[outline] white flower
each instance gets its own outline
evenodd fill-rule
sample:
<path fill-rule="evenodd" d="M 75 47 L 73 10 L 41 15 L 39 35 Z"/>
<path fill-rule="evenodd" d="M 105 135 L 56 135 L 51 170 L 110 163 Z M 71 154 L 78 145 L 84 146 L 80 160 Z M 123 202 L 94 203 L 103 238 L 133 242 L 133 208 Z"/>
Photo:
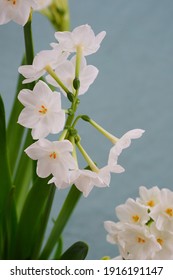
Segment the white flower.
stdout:
<path fill-rule="evenodd" d="M 150 214 L 151 218 L 155 221 L 157 229 L 160 230 L 164 230 L 168 231 L 173 232 L 173 192 L 168 189 L 165 188 L 161 189 L 161 191 L 160 198 L 161 196 L 160 203 L 155 206 L 156 207 L 149 209 L 151 210 Z"/>
<path fill-rule="evenodd" d="M 33 0 L 1 0 L 0 3 L 0 25 L 3 24 L 5 24 L 12 20 L 20 25 L 24 26 L 28 20 L 30 14 L 31 8 L 31 7 L 35 5 L 35 1 Z"/>
<path fill-rule="evenodd" d="M 138 203 L 134 200 L 130 198 L 125 202 L 127 203 L 120 205 L 116 207 L 116 214 L 120 221 L 126 223 L 139 224 L 143 225 L 147 223 L 150 219 L 149 215 L 148 214 L 148 208 Z"/>
<path fill-rule="evenodd" d="M 61 52 L 63 51 L 59 50 L 44 50 L 40 52 L 35 56 L 35 57 L 32 65 L 24 65 L 19 67 L 18 71 L 26 78 L 23 82 L 24 83 L 29 83 L 34 81 L 38 79 L 43 76 L 46 72 L 45 66 L 50 66 L 53 70 L 67 58 L 67 54 Z"/>
<path fill-rule="evenodd" d="M 79 46 L 82 50 L 82 54 L 85 56 L 89 55 L 96 52 L 99 49 L 100 45 L 106 34 L 105 30 L 101 32 L 96 36 L 91 28 L 87 23 L 86 25 L 82 25 L 77 27 L 71 32 L 65 31 L 67 32 L 56 32 L 54 37 L 58 40 L 59 44 L 53 43 L 50 45 L 55 48 L 59 45 L 63 51 L 69 52 L 71 53 L 76 52 L 76 51 Z"/>
<path fill-rule="evenodd" d="M 139 188 L 139 193 L 140 197 L 138 198 L 137 199 L 138 202 L 145 205 L 149 208 L 155 207 L 159 202 L 160 204 L 161 198 L 161 193 L 160 189 L 156 186 L 153 187 L 149 189 L 145 188 L 147 187 L 142 186 L 140 187 Z"/>
<path fill-rule="evenodd" d="M 110 181 L 110 174 L 109 170 L 105 167 L 106 168 L 101 168 L 98 173 L 93 171 L 84 169 L 84 170 L 79 169 L 75 169 L 75 170 L 69 172 L 69 177 L 60 184 L 59 179 L 60 178 L 55 177 L 50 180 L 49 183 L 50 183 L 54 182 L 57 188 L 65 188 L 70 185 L 75 184 L 76 188 L 77 188 L 83 193 L 84 197 L 87 197 L 93 188 L 94 186 L 99 187 L 106 187 L 109 185 Z"/>
<path fill-rule="evenodd" d="M 25 107 L 20 114 L 18 119 L 18 123 L 28 128 L 32 128 L 32 135 L 33 139 L 37 139 L 46 137 L 50 133 L 55 134 L 60 132 L 64 128 L 65 120 L 65 111 L 61 109 L 61 98 L 60 93 L 51 91 L 47 84 L 40 80 L 34 87 L 33 91 L 26 89 L 21 90 L 18 96 L 18 98 Z"/>
<path fill-rule="evenodd" d="M 68 181 L 69 174 L 69 170 L 74 169 L 76 165 L 71 153 L 73 149 L 73 146 L 70 141 L 66 140 L 58 141 L 54 141 L 52 142 L 46 139 L 41 139 L 36 142 L 28 147 L 25 151 L 28 156 L 32 159 L 34 160 L 38 160 L 37 165 L 37 175 L 42 178 L 45 178 L 52 174 L 54 176 L 57 178 L 62 178 L 63 181 Z"/>
<path fill-rule="evenodd" d="M 110 171 L 112 172 L 119 173 L 116 171 L 120 170 L 120 172 L 123 172 L 124 170 L 124 168 L 117 164 L 118 158 L 121 153 L 123 150 L 124 149 L 130 146 L 131 142 L 132 139 L 136 139 L 141 137 L 144 132 L 144 130 L 140 129 L 133 129 L 124 134 L 120 139 L 116 140 L 116 142 L 115 144 L 110 150 L 108 162 L 108 164 L 110 167 Z"/>
<path fill-rule="evenodd" d="M 126 228 L 119 235 L 119 241 L 121 246 L 121 239 L 124 245 L 125 242 L 124 251 L 124 253 L 123 258 L 127 259 L 138 260 L 147 260 L 152 258 L 153 254 L 154 254 L 162 248 L 155 238 L 153 234 L 150 233 L 147 227 L 140 226 L 138 225 L 126 224 Z"/>
<path fill-rule="evenodd" d="M 167 231 L 160 231 L 156 228 L 155 223 L 152 223 L 150 226 L 150 231 L 155 237 L 158 243 L 160 244 L 161 248 L 160 250 L 153 254 L 152 259 L 155 260 L 164 260 L 173 259 L 173 245 L 172 247 L 173 241 L 173 233 L 171 233 Z"/>
<path fill-rule="evenodd" d="M 36 10 L 40 10 L 45 8 L 49 5 L 51 5 L 49 4 L 53 1 L 51 0 L 35 0 L 35 4 L 33 5 L 33 9 Z"/>
<path fill-rule="evenodd" d="M 80 86 L 78 95 L 82 95 L 83 94 L 88 90 L 89 86 L 93 83 L 96 78 L 98 74 L 98 70 L 95 66 L 89 65 L 87 65 L 86 61 L 87 60 L 83 57 L 81 61 L 79 78 L 80 82 Z M 74 92 L 73 83 L 73 81 L 75 77 L 75 70 L 76 56 L 74 56 L 70 61 L 68 60 L 63 63 L 56 68 L 55 72 L 59 78 L 60 78 L 64 85 L 68 88 L 70 92 Z M 51 76 L 47 76 L 46 79 L 48 82 L 54 86 L 58 87 L 61 89 L 57 83 Z"/>

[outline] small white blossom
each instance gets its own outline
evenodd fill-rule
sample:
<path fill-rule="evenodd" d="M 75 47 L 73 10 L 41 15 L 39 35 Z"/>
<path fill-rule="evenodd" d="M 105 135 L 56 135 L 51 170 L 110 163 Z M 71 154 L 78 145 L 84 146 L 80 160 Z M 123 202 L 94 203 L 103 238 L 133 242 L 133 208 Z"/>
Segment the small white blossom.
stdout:
<path fill-rule="evenodd" d="M 99 49 L 100 45 L 106 34 L 105 30 L 101 32 L 96 36 L 91 28 L 87 23 L 86 25 L 82 25 L 77 27 L 71 32 L 68 31 L 64 32 L 56 32 L 54 37 L 58 40 L 59 44 L 53 43 L 50 45 L 54 48 L 58 47 L 60 46 L 63 51 L 69 52 L 71 53 L 76 52 L 77 48 L 80 47 L 84 56 L 86 56 L 94 53 Z"/>
<path fill-rule="evenodd" d="M 1 0 L 0 3 L 0 25 L 5 24 L 11 21 L 13 21 L 19 24 L 20 25 L 24 26 L 28 20 L 30 14 L 31 8 L 35 5 L 35 1 L 33 0 Z"/>
<path fill-rule="evenodd" d="M 32 135 L 33 139 L 37 139 L 46 137 L 50 133 L 55 134 L 60 132 L 64 128 L 65 120 L 65 111 L 61 109 L 61 98 L 60 93 L 51 91 L 47 84 L 40 80 L 34 87 L 33 91 L 26 89 L 21 90 L 18 96 L 18 98 L 25 107 L 20 114 L 18 119 L 18 123 L 28 128 L 32 128 Z"/>
<path fill-rule="evenodd" d="M 139 196 L 141 197 L 137 198 L 137 200 L 138 202 L 147 206 L 149 209 L 156 206 L 159 202 L 160 204 L 161 197 L 161 193 L 160 189 L 156 186 L 153 187 L 149 189 L 145 188 L 147 187 L 142 186 L 140 187 L 139 188 Z"/>
<path fill-rule="evenodd" d="M 41 139 L 36 142 L 28 147 L 25 151 L 28 156 L 32 159 L 37 161 L 37 175 L 42 178 L 45 178 L 52 174 L 54 177 L 59 178 L 63 178 L 60 180 L 67 181 L 68 181 L 69 173 L 70 170 L 75 168 L 76 164 L 71 154 L 72 150 L 73 150 L 73 146 L 70 141 L 66 140 L 58 141 L 54 141 L 52 142 L 46 139 Z"/>
<path fill-rule="evenodd" d="M 124 241 L 125 242 L 123 258 L 127 259 L 138 260 L 144 260 L 151 259 L 153 255 L 154 254 L 160 250 L 161 248 L 160 244 L 158 243 L 153 234 L 151 234 L 147 227 L 140 226 L 138 225 L 126 224 L 124 232 L 123 230 L 119 235 L 119 242 L 121 246 L 121 239 L 124 245 Z"/>
<path fill-rule="evenodd" d="M 173 245 L 172 247 L 173 241 L 173 232 L 171 232 L 171 233 L 165 230 L 161 231 L 159 231 L 156 227 L 155 223 L 153 222 L 150 226 L 149 231 L 150 229 L 151 235 L 152 233 L 155 237 L 158 243 L 160 244 L 161 248 L 161 249 L 153 254 L 152 259 L 155 260 L 164 260 L 173 259 Z"/>
<path fill-rule="evenodd" d="M 127 203 L 120 205 L 116 207 L 116 214 L 120 221 L 126 223 L 139 224 L 144 225 L 150 218 L 148 214 L 148 208 L 140 204 L 134 200 L 130 198 L 125 202 Z"/>
<path fill-rule="evenodd" d="M 157 229 L 160 230 L 164 230 L 168 231 L 173 232 L 173 192 L 168 189 L 165 188 L 161 189 L 161 191 L 160 198 L 161 196 L 160 203 L 158 204 L 153 208 L 151 208 L 150 217 L 155 221 Z"/>
<path fill-rule="evenodd" d="M 23 65 L 18 68 L 19 73 L 21 73 L 26 79 L 22 82 L 25 83 L 29 83 L 34 81 L 38 79 L 43 76 L 46 72 L 45 66 L 50 66 L 53 70 L 67 58 L 67 54 L 61 52 L 63 51 L 59 50 L 44 50 L 40 52 L 35 56 L 35 57 L 32 65 Z"/>
<path fill-rule="evenodd" d="M 91 65 L 87 65 L 86 60 L 84 57 L 81 60 L 80 71 L 79 78 L 80 82 L 80 86 L 79 90 L 78 95 L 82 95 L 83 94 L 88 90 L 89 86 L 93 83 L 96 78 L 98 74 L 98 70 L 95 66 Z M 63 63 L 56 68 L 55 72 L 59 78 L 60 78 L 64 85 L 68 88 L 70 92 L 74 92 L 73 83 L 73 81 L 75 77 L 75 70 L 76 56 L 74 56 L 70 61 L 68 60 Z M 47 76 L 46 78 L 48 82 L 54 86 L 58 87 L 61 89 L 58 84 L 51 76 Z"/>

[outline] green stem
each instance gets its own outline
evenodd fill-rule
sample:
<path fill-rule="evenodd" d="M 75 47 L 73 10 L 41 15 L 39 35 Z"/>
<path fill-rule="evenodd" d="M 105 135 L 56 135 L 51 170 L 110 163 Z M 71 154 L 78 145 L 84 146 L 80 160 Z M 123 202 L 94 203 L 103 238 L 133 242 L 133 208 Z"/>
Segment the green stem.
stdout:
<path fill-rule="evenodd" d="M 82 46 L 78 45 L 80 46 L 77 46 L 76 59 L 75 74 L 75 78 L 78 79 L 79 79 L 80 69 L 81 62 L 82 52 Z"/>
<path fill-rule="evenodd" d="M 107 138 L 114 144 L 119 140 L 119 139 L 110 133 L 102 127 L 97 123 L 91 119 L 89 119 L 88 122 L 94 127 Z"/>
<path fill-rule="evenodd" d="M 90 166 L 91 170 L 97 173 L 99 172 L 99 170 L 95 164 L 89 156 L 82 146 L 78 140 L 76 143 L 76 144 L 79 150 L 89 166 Z"/>
<path fill-rule="evenodd" d="M 44 67 L 46 68 L 45 69 L 51 76 L 60 86 L 67 94 L 72 94 L 68 89 L 63 83 L 60 79 L 56 74 L 52 68 L 48 65 Z"/>
<path fill-rule="evenodd" d="M 50 234 L 46 244 L 45 247 L 44 247 L 39 259 L 46 260 L 44 259 L 48 259 L 53 249 L 60 237 L 64 228 L 68 221 L 79 199 L 81 195 L 81 192 L 73 185 L 70 190 L 66 198 L 62 208 L 55 222 L 52 230 Z"/>

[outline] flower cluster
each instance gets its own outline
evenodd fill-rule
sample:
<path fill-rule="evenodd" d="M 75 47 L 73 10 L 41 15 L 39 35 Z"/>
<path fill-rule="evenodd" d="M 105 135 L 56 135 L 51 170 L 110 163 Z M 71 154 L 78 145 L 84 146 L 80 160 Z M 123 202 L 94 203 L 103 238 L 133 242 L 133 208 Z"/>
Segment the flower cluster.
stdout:
<path fill-rule="evenodd" d="M 159 259 L 157 260 L 166 259 L 173 259 L 173 192 L 166 188 L 160 189 L 156 186 L 148 189 L 142 185 L 139 189 L 139 197 L 134 200 L 129 198 L 124 205 L 120 205 L 115 209 L 119 222 L 105 221 L 104 226 L 108 233 L 107 237 L 107 241 L 113 244 L 117 244 L 119 248 L 121 259 L 134 259 L 138 260 L 141 259 L 146 260 Z"/>
<path fill-rule="evenodd" d="M 96 36 L 89 25 L 83 25 L 76 28 L 71 32 L 56 32 L 55 37 L 59 43 L 51 43 L 52 49 L 39 52 L 34 59 L 32 65 L 24 65 L 19 67 L 19 71 L 25 78 L 23 83 L 37 82 L 32 90 L 24 89 L 20 91 L 18 98 L 25 107 L 19 116 L 18 123 L 28 128 L 32 129 L 32 135 L 33 139 L 38 140 L 28 147 L 25 151 L 30 158 L 37 161 L 37 175 L 42 178 L 52 175 L 52 179 L 48 183 L 54 182 L 58 188 L 65 188 L 74 183 L 84 196 L 88 195 L 94 186 L 101 187 L 109 186 L 111 177 L 111 172 L 116 173 L 124 172 L 124 168 L 118 164 L 118 158 L 122 151 L 131 144 L 131 140 L 141 137 L 144 131 L 140 129 L 135 129 L 128 132 L 119 139 L 108 132 L 93 120 L 86 115 L 81 115 L 75 116 L 76 111 L 79 104 L 79 96 L 84 94 L 97 77 L 98 73 L 98 69 L 92 65 L 87 65 L 86 56 L 93 54 L 98 50 L 106 32 L 102 31 Z M 76 128 L 76 125 L 79 119 L 89 122 L 93 126 L 113 143 L 113 147 L 111 148 L 106 166 L 99 169 L 81 145 L 81 139 Z M 87 169 L 80 169 L 78 165 L 76 147 L 83 156 L 86 162 Z M 62 109 L 61 104 L 61 94 L 68 98 L 71 103 L 70 109 L 66 110 Z M 44 138 L 51 134 L 61 133 L 58 141 L 51 141 Z M 51 90 L 52 86 L 58 88 L 59 92 Z"/>
<path fill-rule="evenodd" d="M 31 9 L 35 10 L 39 10 L 44 8 L 48 5 L 50 4 L 51 0 L 0 0 L 0 25 L 5 24 L 12 20 L 20 25 L 24 26 L 28 20 L 31 10 Z"/>

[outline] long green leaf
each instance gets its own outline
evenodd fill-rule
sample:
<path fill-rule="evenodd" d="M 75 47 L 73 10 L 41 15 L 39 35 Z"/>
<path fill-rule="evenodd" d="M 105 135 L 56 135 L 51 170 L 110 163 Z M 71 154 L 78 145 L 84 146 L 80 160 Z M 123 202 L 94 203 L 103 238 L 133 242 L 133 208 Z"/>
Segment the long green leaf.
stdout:
<path fill-rule="evenodd" d="M 81 241 L 79 241 L 75 243 L 69 248 L 64 252 L 60 259 L 63 260 L 84 260 L 86 258 L 88 251 L 88 245 L 85 243 Z"/>
<path fill-rule="evenodd" d="M 50 186 L 47 184 L 48 180 L 49 179 L 45 179 L 37 178 L 37 179 L 30 191 L 26 199 L 21 216 L 19 222 L 17 234 L 16 247 L 15 258 L 20 259 L 31 259 L 31 257 L 33 253 L 36 249 L 34 248 L 37 246 L 38 236 L 39 231 L 40 233 L 40 228 L 42 221 L 42 214 L 48 201 L 51 190 Z"/>
<path fill-rule="evenodd" d="M 11 188 L 8 195 L 4 211 L 3 219 L 5 236 L 4 249 L 5 247 L 4 254 L 4 258 L 7 259 L 13 259 L 13 257 L 15 246 L 16 233 L 17 225 L 17 218 L 15 205 L 15 201 L 14 196 L 15 188 Z"/>
<path fill-rule="evenodd" d="M 81 192 L 73 185 L 70 190 L 68 194 L 61 210 L 55 222 L 52 230 L 50 234 L 47 242 L 40 256 L 40 259 L 48 259 L 53 249 L 60 237 L 62 232 L 68 221 L 79 199 L 81 195 Z"/>
<path fill-rule="evenodd" d="M 19 75 L 17 85 L 16 92 L 10 116 L 8 123 L 7 132 L 7 144 L 9 155 L 9 161 L 11 172 L 12 175 L 14 172 L 17 161 L 21 146 L 21 144 L 25 130 L 25 128 L 21 126 L 17 123 L 18 117 L 20 113 L 23 108 L 23 105 L 19 102 L 17 98 L 18 94 L 24 87 L 24 85 L 22 83 L 23 79 L 22 75 Z M 22 63 L 22 65 L 25 64 L 25 58 L 23 58 Z"/>
<path fill-rule="evenodd" d="M 12 185 L 8 162 L 7 154 L 6 141 L 6 133 L 5 114 L 4 105 L 1 96 L 0 97 L 0 152 L 1 150 L 0 159 L 0 207 L 0 243 L 1 249 L 0 247 L 1 257 L 0 255 L 1 259 L 3 254 L 5 235 L 4 237 L 5 232 L 3 220 L 3 217 L 5 205 L 9 191 L 10 190 Z"/>

